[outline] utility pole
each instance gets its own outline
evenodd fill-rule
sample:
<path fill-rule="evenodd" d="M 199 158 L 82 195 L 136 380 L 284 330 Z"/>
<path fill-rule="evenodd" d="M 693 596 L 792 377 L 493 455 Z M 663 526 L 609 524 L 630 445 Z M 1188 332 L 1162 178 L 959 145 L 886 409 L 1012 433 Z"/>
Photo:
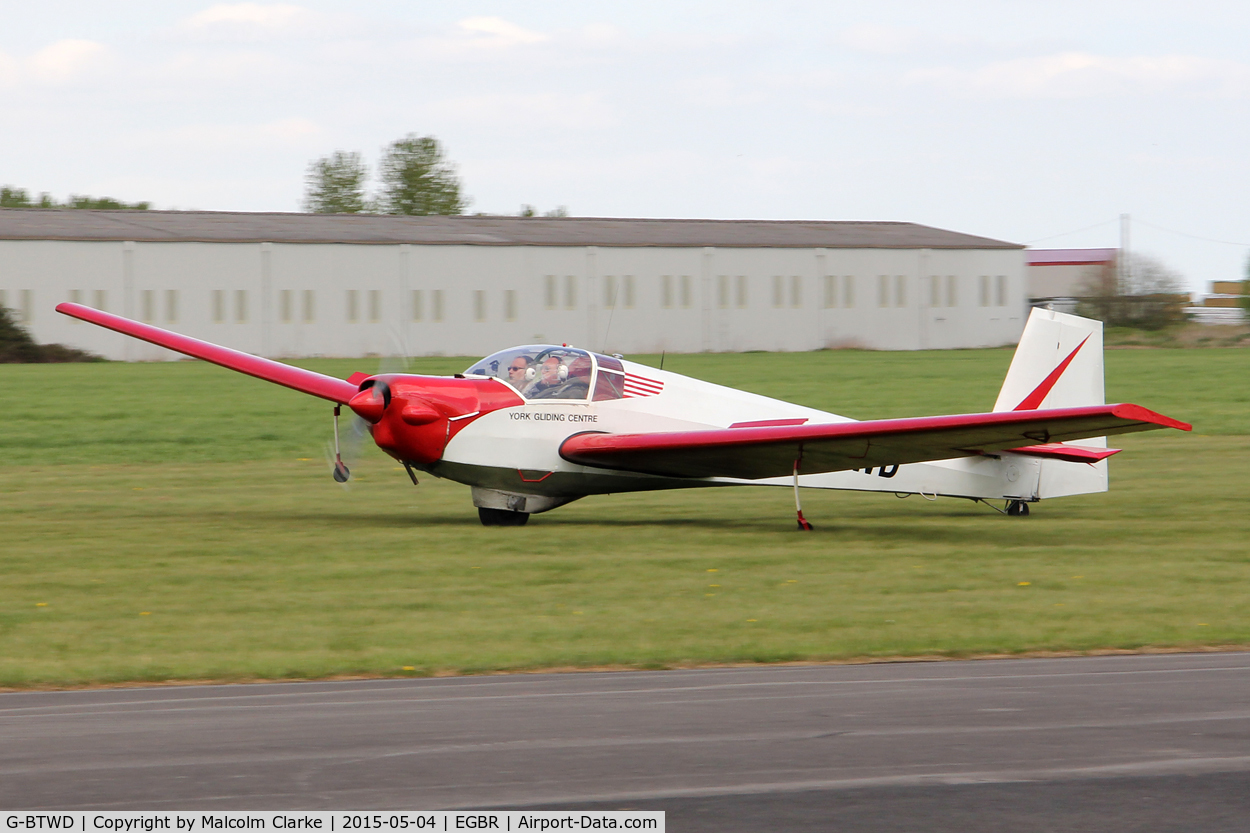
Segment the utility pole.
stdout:
<path fill-rule="evenodd" d="M 1122 293 L 1128 293 L 1131 287 L 1130 236 L 1130 215 L 1123 212 L 1120 216 L 1120 248 L 1117 260 L 1117 267 L 1118 291 Z"/>

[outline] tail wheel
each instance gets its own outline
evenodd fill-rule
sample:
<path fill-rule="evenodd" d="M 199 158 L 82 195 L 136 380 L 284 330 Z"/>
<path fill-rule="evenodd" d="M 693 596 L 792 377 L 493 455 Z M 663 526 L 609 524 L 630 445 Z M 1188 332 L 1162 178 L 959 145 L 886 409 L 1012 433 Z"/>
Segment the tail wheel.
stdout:
<path fill-rule="evenodd" d="M 1028 503 L 1021 501 L 1011 501 L 1007 508 L 1007 514 L 1011 516 L 1027 517 L 1030 513 L 1030 509 Z"/>
<path fill-rule="evenodd" d="M 479 518 L 483 526 L 524 526 L 528 521 L 530 513 L 479 507 Z"/>

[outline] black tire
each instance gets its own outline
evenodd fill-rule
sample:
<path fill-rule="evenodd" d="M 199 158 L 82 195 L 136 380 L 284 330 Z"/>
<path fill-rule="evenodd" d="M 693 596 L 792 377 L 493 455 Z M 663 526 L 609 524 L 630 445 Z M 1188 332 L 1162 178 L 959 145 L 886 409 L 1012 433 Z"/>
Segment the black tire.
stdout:
<path fill-rule="evenodd" d="M 1008 506 L 1007 513 L 1009 516 L 1026 517 L 1030 515 L 1030 509 L 1028 503 L 1021 501 L 1011 501 Z"/>
<path fill-rule="evenodd" d="M 523 526 L 528 522 L 529 513 L 495 509 L 483 507 L 479 507 L 479 518 L 482 525 L 487 526 Z"/>

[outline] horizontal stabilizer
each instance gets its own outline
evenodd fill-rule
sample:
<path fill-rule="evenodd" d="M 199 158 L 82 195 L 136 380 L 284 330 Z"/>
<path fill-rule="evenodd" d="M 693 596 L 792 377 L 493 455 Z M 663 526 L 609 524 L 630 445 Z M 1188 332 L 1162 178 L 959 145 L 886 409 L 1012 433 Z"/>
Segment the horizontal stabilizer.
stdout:
<path fill-rule="evenodd" d="M 62 303 L 55 308 L 58 312 L 212 363 L 258 378 L 345 405 L 358 391 L 358 386 L 340 379 L 234 350 L 88 307 L 70 303 Z"/>
<path fill-rule="evenodd" d="M 1088 463 L 1096 463 L 1117 453 L 1122 449 L 1079 446 L 1060 443 L 1053 443 L 1044 445 L 1036 445 L 1010 449 L 1011 453 L 1043 458 L 1056 459 L 1069 462 Z"/>

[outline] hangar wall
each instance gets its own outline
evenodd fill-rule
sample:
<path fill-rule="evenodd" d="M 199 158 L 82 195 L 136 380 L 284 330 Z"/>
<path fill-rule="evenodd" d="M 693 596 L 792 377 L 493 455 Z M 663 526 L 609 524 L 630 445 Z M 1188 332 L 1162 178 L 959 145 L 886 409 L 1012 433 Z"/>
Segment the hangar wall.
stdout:
<path fill-rule="evenodd" d="M 1015 343 L 1022 331 L 1026 310 L 1023 249 L 1005 243 L 999 248 L 920 248 L 500 245 L 0 239 L 0 302 L 18 311 L 40 342 L 62 342 L 120 360 L 176 359 L 175 354 L 54 313 L 57 302 L 75 301 L 242 350 L 271 357 L 458 354 L 483 355 L 516 343 L 564 342 L 610 352 L 795 351 L 848 345 L 887 350 L 972 347 Z"/>

